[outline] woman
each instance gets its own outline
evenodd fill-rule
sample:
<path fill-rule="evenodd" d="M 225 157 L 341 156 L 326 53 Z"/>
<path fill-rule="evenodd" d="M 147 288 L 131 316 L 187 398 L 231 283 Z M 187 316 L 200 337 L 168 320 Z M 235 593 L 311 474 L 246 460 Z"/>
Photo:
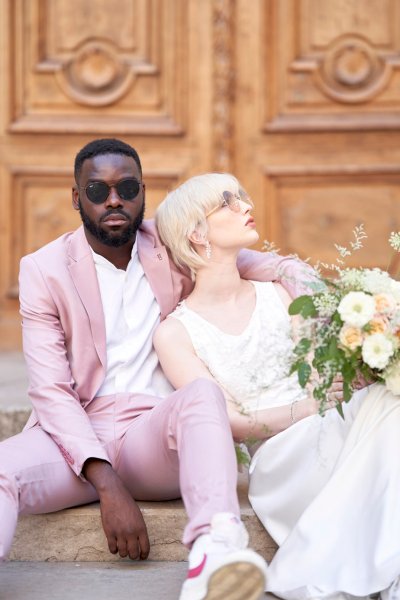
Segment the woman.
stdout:
<path fill-rule="evenodd" d="M 355 393 L 351 401 L 344 406 L 345 420 L 333 408 L 322 419 L 312 395 L 300 388 L 295 375 L 288 376 L 293 343 L 287 307 L 291 300 L 283 288 L 277 284 L 243 281 L 235 265 L 239 250 L 255 243 L 258 239 L 250 200 L 232 175 L 210 174 L 192 178 L 167 196 L 155 215 L 160 234 L 177 264 L 189 267 L 195 280 L 194 290 L 159 327 L 153 340 L 165 373 L 176 389 L 199 377 L 214 378 L 224 391 L 234 439 L 264 441 L 254 455 L 250 467 L 250 499 L 256 513 L 280 547 L 268 569 L 267 590 L 283 598 L 299 600 L 361 598 L 380 592 L 383 600 L 400 599 L 398 576 L 400 572 L 400 503 L 398 497 L 400 486 L 400 402 L 382 386 L 374 385 Z M 328 394 L 331 407 L 341 398 L 338 382 Z"/>

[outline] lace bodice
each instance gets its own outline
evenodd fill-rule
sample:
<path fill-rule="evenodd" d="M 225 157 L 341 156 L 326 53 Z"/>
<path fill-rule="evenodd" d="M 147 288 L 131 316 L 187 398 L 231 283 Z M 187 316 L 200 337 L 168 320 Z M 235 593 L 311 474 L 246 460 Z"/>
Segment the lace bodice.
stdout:
<path fill-rule="evenodd" d="M 290 361 L 294 344 L 290 335 L 290 320 L 282 301 L 271 282 L 253 282 L 256 292 L 256 305 L 248 325 L 240 335 L 227 334 L 189 308 L 183 300 L 169 317 L 178 318 L 185 327 L 190 337 L 196 353 L 205 364 L 218 383 L 248 412 L 263 408 L 287 404 L 304 397 L 304 392 L 299 385 L 296 374 L 289 376 Z"/>

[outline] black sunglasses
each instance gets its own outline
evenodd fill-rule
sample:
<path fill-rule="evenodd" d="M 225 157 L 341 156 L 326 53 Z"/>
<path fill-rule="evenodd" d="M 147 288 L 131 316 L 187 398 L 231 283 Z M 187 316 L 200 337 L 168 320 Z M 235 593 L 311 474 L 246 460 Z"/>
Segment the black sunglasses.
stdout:
<path fill-rule="evenodd" d="M 84 189 L 87 197 L 93 204 L 100 204 L 106 201 L 113 186 L 121 200 L 127 201 L 131 201 L 136 198 L 142 185 L 143 184 L 134 178 L 127 178 L 113 185 L 108 185 L 106 182 L 100 181 L 91 182 L 84 187 L 79 187 L 79 189 Z"/>

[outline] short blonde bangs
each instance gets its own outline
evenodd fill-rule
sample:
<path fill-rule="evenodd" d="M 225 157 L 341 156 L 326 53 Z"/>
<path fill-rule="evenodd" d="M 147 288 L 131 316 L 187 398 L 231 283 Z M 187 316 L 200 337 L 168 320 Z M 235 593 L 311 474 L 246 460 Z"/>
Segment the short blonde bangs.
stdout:
<path fill-rule="evenodd" d="M 196 230 L 205 234 L 207 230 L 206 214 L 222 203 L 224 190 L 237 194 L 239 187 L 239 182 L 235 177 L 229 174 L 210 173 L 193 177 L 188 180 L 167 195 L 158 207 L 155 216 L 157 227 L 162 241 L 170 249 L 174 262 L 181 267 L 189 266 L 193 279 L 196 271 L 206 263 L 194 249 L 188 237 Z"/>

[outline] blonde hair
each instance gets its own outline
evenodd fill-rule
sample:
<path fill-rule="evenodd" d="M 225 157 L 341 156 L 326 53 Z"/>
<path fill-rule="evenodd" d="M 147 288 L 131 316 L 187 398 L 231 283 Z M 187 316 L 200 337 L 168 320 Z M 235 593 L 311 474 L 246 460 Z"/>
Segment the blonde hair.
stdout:
<path fill-rule="evenodd" d="M 220 173 L 208 173 L 191 178 L 169 193 L 159 206 L 155 216 L 157 227 L 162 241 L 170 249 L 173 260 L 180 267 L 189 267 L 193 278 L 198 269 L 206 264 L 204 260 L 196 251 L 188 238 L 195 230 L 205 234 L 207 230 L 206 214 L 221 204 L 223 199 L 223 191 L 229 191 L 237 195 L 240 185 L 238 181 L 233 175 Z"/>

